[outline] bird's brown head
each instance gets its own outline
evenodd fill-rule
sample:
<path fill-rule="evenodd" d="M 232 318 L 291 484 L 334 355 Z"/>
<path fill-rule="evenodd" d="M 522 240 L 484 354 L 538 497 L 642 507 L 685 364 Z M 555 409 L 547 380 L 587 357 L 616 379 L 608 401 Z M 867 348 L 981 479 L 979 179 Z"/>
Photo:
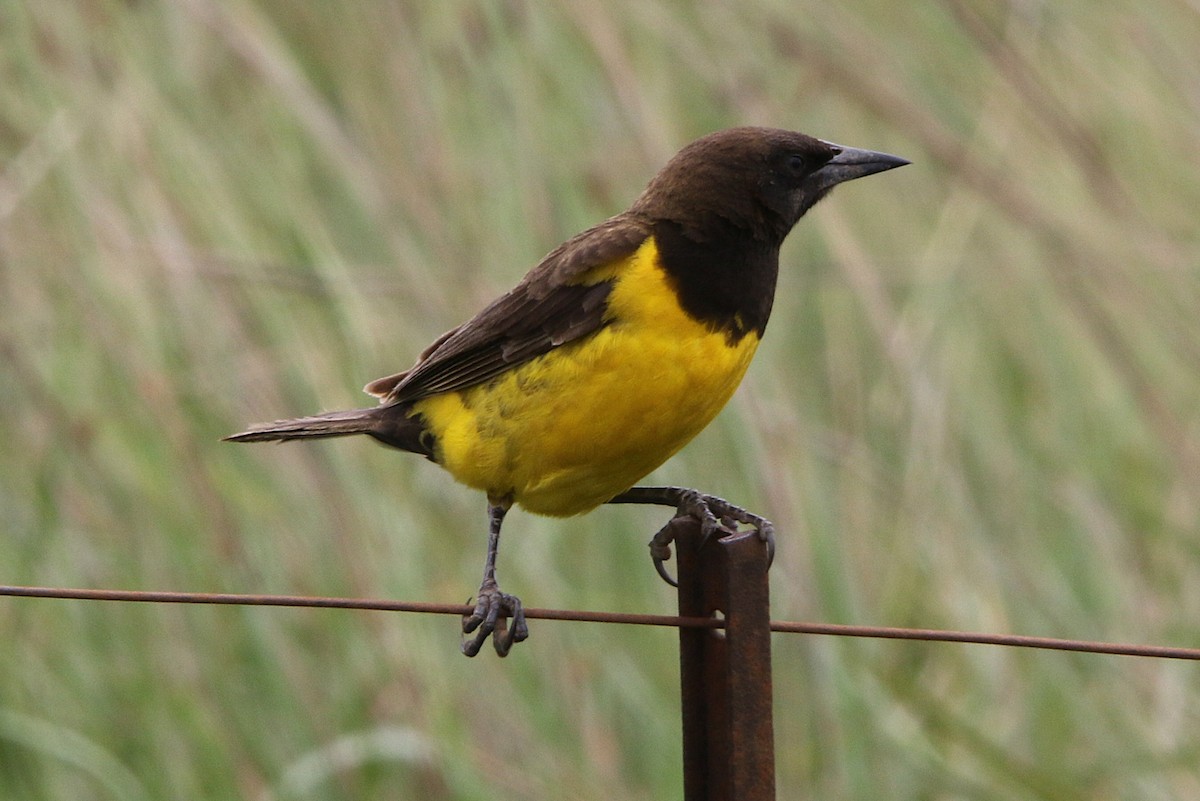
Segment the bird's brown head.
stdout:
<path fill-rule="evenodd" d="M 787 130 L 756 127 L 737 127 L 709 134 L 684 147 L 658 172 L 631 210 L 656 220 L 670 220 L 680 225 L 689 237 L 699 242 L 731 234 L 730 228 L 743 230 L 751 238 L 778 246 L 805 212 L 840 183 L 910 163 L 906 160 L 892 155 L 846 147 Z"/>
<path fill-rule="evenodd" d="M 693 318 L 704 321 L 715 330 L 724 330 L 732 342 L 753 331 L 761 337 L 770 314 L 775 290 L 780 245 L 799 219 L 837 184 L 907 164 L 907 160 L 887 154 L 846 147 L 785 130 L 745 127 L 720 131 L 701 138 L 685 147 L 662 168 L 628 212 L 648 225 L 655 238 L 660 263 L 675 287 L 681 305 Z"/>

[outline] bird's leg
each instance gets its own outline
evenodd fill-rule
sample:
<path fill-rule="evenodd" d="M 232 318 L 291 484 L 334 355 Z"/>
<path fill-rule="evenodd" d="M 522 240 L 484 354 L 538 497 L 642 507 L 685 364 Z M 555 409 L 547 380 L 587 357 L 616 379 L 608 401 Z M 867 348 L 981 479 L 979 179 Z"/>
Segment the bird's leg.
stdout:
<path fill-rule="evenodd" d="M 476 606 L 471 614 L 464 616 L 462 630 L 464 635 L 475 635 L 461 644 L 462 652 L 470 658 L 476 655 L 489 635 L 493 635 L 493 644 L 498 655 L 504 658 L 515 643 L 525 640 L 528 636 L 528 629 L 520 600 L 515 596 L 500 591 L 495 575 L 499 539 L 502 522 L 513 501 L 508 497 L 497 500 L 489 497 L 488 509 L 489 517 L 489 536 L 483 578 L 477 595 Z M 511 624 L 506 627 L 506 623 L 511 616 Z"/>
<path fill-rule="evenodd" d="M 610 499 L 607 503 L 664 505 L 676 507 L 676 516 L 654 535 L 649 544 L 653 562 L 658 573 L 669 584 L 677 586 L 676 580 L 669 574 L 664 564 L 671 556 L 670 544 L 675 538 L 675 525 L 678 518 L 691 516 L 700 522 L 702 543 L 715 532 L 735 533 L 740 524 L 752 526 L 767 545 L 769 563 L 773 562 L 775 550 L 774 528 L 771 522 L 715 496 L 704 494 L 692 488 L 669 487 L 634 487 Z"/>

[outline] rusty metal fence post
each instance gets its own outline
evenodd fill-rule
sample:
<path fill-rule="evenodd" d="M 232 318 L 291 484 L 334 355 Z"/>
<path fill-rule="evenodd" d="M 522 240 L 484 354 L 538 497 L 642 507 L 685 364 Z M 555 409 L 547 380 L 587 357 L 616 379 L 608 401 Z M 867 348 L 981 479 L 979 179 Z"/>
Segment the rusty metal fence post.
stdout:
<path fill-rule="evenodd" d="M 773 801 L 775 794 L 767 545 L 753 531 L 701 542 L 699 524 L 689 517 L 675 520 L 679 615 L 703 617 L 724 616 L 725 629 L 680 628 L 680 641 L 684 782 L 684 801 Z"/>

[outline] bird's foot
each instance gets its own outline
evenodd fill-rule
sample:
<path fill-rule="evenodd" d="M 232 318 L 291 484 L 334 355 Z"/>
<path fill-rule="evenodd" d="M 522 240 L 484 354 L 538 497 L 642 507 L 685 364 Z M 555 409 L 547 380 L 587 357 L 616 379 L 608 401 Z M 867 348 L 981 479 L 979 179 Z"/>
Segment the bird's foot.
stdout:
<path fill-rule="evenodd" d="M 518 597 L 500 591 L 495 579 L 486 579 L 480 587 L 476 597 L 476 604 L 472 613 L 463 617 L 462 631 L 464 636 L 461 648 L 465 656 L 472 657 L 479 652 L 489 635 L 493 636 L 494 648 L 500 657 L 506 656 L 513 645 L 528 638 L 529 633 L 522 605 Z"/>
<path fill-rule="evenodd" d="M 689 489 L 683 489 L 679 491 L 676 516 L 654 535 L 649 544 L 652 559 L 659 576 L 674 587 L 679 585 L 663 563 L 671 558 L 671 544 L 676 538 L 676 526 L 685 518 L 690 517 L 700 522 L 701 529 L 701 546 L 716 532 L 722 537 L 737 533 L 741 525 L 752 526 L 767 545 L 768 557 L 768 566 L 773 562 L 775 550 L 774 525 L 764 518 L 732 504 L 721 498 Z"/>

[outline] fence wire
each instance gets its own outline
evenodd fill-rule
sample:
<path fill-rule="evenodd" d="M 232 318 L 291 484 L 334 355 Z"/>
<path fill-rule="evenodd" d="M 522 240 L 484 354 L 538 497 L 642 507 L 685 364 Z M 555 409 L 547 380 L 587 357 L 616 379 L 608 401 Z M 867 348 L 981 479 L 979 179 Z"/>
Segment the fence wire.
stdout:
<path fill-rule="evenodd" d="M 463 616 L 471 613 L 474 607 L 467 604 L 448 604 L 363 598 L 93 589 L 23 586 L 0 586 L 0 596 L 95 601 L 345 609 Z M 1200 661 L 1200 649 L 1192 648 L 933 629 L 849 625 L 792 621 L 771 621 L 771 630 L 778 633 L 977 644 L 1141 657 Z M 724 620 L 716 618 L 538 608 L 525 608 L 526 618 L 567 621 L 686 628 L 724 629 Z"/>

